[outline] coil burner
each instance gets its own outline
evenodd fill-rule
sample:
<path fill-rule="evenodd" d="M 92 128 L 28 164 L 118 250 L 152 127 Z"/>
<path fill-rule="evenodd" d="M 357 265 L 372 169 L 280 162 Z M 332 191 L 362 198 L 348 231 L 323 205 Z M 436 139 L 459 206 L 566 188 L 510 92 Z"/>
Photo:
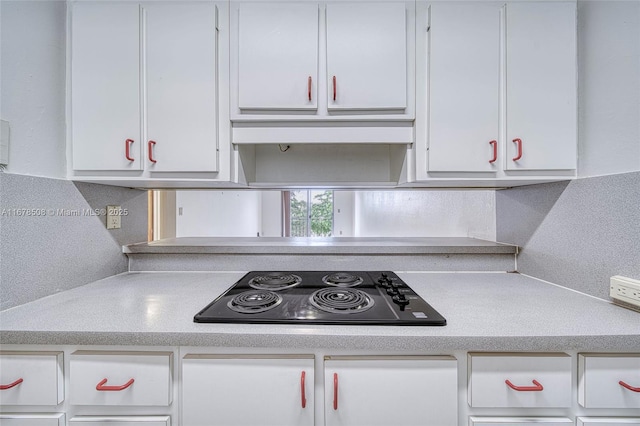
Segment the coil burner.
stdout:
<path fill-rule="evenodd" d="M 363 278 L 357 275 L 345 272 L 337 272 L 324 276 L 322 279 L 323 282 L 328 285 L 338 287 L 354 287 L 359 285 L 363 283 Z"/>
<path fill-rule="evenodd" d="M 256 276 L 249 281 L 249 286 L 253 288 L 261 290 L 278 291 L 298 286 L 303 280 L 297 275 L 288 273 L 278 272 L 271 272 L 265 274 Z"/>
<path fill-rule="evenodd" d="M 282 297 L 276 293 L 269 291 L 247 291 L 237 295 L 226 304 L 232 310 L 240 313 L 249 314 L 264 312 L 269 310 L 279 305 L 282 301 Z"/>
<path fill-rule="evenodd" d="M 346 288 L 324 288 L 314 292 L 309 298 L 309 302 L 315 307 L 325 312 L 343 314 L 358 313 L 366 311 L 374 305 L 374 301 L 364 292 L 356 289 Z"/>

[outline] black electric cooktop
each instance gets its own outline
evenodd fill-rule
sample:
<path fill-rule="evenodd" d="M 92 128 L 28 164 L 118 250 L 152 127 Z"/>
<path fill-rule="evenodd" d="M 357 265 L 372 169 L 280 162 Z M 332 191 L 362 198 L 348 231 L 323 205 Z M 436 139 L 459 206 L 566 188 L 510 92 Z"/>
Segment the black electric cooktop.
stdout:
<path fill-rule="evenodd" d="M 321 324 L 445 326 L 447 321 L 393 272 L 333 271 L 290 271 L 284 272 L 254 271 L 247 274 L 193 317 L 195 322 L 207 323 Z"/>

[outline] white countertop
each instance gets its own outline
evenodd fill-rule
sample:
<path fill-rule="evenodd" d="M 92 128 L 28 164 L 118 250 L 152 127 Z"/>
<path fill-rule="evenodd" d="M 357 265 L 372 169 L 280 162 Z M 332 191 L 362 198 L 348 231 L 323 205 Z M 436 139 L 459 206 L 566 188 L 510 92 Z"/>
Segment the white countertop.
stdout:
<path fill-rule="evenodd" d="M 313 348 L 390 351 L 429 350 L 547 351 L 551 350 L 640 351 L 640 314 L 602 300 L 519 274 L 494 272 L 472 273 L 398 272 L 399 276 L 446 318 L 448 323 L 445 327 L 288 325 L 194 324 L 192 316 L 244 275 L 244 272 L 143 272 L 121 274 L 0 312 L 0 339 L 3 344 L 57 344 L 144 345 L 286 348 L 309 349 Z"/>

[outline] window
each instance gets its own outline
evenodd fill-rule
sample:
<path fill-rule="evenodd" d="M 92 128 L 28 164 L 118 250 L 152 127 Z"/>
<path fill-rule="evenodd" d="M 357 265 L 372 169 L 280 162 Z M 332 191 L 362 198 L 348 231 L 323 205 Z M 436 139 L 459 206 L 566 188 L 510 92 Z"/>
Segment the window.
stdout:
<path fill-rule="evenodd" d="M 284 191 L 284 199 L 286 208 L 284 209 L 285 217 L 285 224 L 286 236 L 295 237 L 328 237 L 333 236 L 334 215 L 333 208 L 333 191 L 329 190 L 299 190 L 297 191 Z"/>

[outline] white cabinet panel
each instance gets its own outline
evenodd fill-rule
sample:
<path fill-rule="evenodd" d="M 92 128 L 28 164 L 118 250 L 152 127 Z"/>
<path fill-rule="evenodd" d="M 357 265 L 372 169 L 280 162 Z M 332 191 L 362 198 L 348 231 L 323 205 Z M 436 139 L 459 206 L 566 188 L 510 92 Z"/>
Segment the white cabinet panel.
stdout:
<path fill-rule="evenodd" d="M 564 354 L 508 354 L 470 353 L 468 357 L 469 365 L 469 405 L 473 407 L 567 407 L 571 406 L 572 383 L 571 378 L 571 356 Z"/>
<path fill-rule="evenodd" d="M 477 417 L 473 416 L 469 418 L 469 426 L 562 426 L 573 425 L 573 420 L 568 418 L 548 417 Z"/>
<path fill-rule="evenodd" d="M 500 136 L 499 121 L 500 13 L 500 5 L 495 3 L 451 3 L 434 3 L 430 8 L 429 51 L 429 142 L 428 169 L 433 172 L 496 172 L 501 164 L 497 159 Z"/>
<path fill-rule="evenodd" d="M 576 50 L 576 2 L 511 2 L 506 7 L 506 151 L 505 165 L 507 170 L 567 170 L 576 168 L 577 112 Z M 516 161 L 519 156 L 519 144 L 522 156 Z"/>
<path fill-rule="evenodd" d="M 579 354 L 579 403 L 586 408 L 640 408 L 640 354 Z"/>
<path fill-rule="evenodd" d="M 70 366 L 70 403 L 78 405 L 113 405 L 126 406 L 130 405 L 161 406 L 168 406 L 172 399 L 172 352 L 111 352 L 77 351 L 71 355 Z"/>
<path fill-rule="evenodd" d="M 392 425 L 453 426 L 457 424 L 457 361 L 451 357 L 371 357 L 326 357 L 325 362 L 325 425 L 360 426 Z"/>
<path fill-rule="evenodd" d="M 405 109 L 407 105 L 407 50 L 406 11 L 404 3 L 343 3 L 329 3 L 326 10 L 327 68 L 328 110 L 340 109 L 379 110 Z"/>
<path fill-rule="evenodd" d="M 0 425 L 5 426 L 65 426 L 65 413 L 56 413 L 54 414 L 0 414 Z"/>
<path fill-rule="evenodd" d="M 239 84 L 238 105 L 240 109 L 265 109 L 300 110 L 317 108 L 319 13 L 318 4 L 314 3 L 298 4 L 296 3 L 248 3 L 240 5 L 239 14 Z"/>
<path fill-rule="evenodd" d="M 140 96 L 140 6 L 134 3 L 98 2 L 75 2 L 72 9 L 71 28 L 71 113 L 73 156 L 73 169 L 78 170 L 139 170 L 143 168 Z"/>
<path fill-rule="evenodd" d="M 0 392 L 0 405 L 56 405 L 62 402 L 64 398 L 63 357 L 63 352 L 0 352 L 0 384 L 2 388 Z"/>
<path fill-rule="evenodd" d="M 640 418 L 638 417 L 633 418 L 625 417 L 577 417 L 577 426 L 640 426 Z"/>
<path fill-rule="evenodd" d="M 88 426 L 171 426 L 170 416 L 79 416 L 71 419 L 70 418 L 69 425 Z"/>
<path fill-rule="evenodd" d="M 148 163 L 151 171 L 217 172 L 217 30 L 217 9 L 213 3 L 168 3 L 158 2 L 144 6 L 146 21 L 146 56 L 147 132 Z"/>
<path fill-rule="evenodd" d="M 182 362 L 183 393 L 182 418 L 182 426 L 234 426 L 238 425 L 251 426 L 295 426 L 314 425 L 314 360 L 312 356 L 267 357 L 234 355 L 224 356 L 194 354 L 185 356 Z"/>

